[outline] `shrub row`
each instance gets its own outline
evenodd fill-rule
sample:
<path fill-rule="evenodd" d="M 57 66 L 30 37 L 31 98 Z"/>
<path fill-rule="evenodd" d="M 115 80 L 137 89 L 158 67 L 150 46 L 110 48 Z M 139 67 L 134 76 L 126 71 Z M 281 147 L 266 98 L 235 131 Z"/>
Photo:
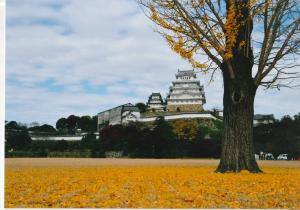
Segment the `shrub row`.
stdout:
<path fill-rule="evenodd" d="M 74 158 L 91 158 L 104 157 L 104 155 L 102 152 L 90 150 L 80 151 L 65 151 L 61 152 L 57 151 L 56 152 L 44 150 L 39 150 L 41 151 L 16 151 L 6 152 L 5 155 L 6 158 L 10 158 L 27 157 L 55 157 Z"/>

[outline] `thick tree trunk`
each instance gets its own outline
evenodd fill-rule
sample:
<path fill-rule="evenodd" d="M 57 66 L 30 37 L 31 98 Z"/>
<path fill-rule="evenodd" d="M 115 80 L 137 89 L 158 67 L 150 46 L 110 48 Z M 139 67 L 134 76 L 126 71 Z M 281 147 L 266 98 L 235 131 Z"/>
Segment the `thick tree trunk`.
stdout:
<path fill-rule="evenodd" d="M 247 170 L 254 173 L 261 172 L 256 162 L 254 154 L 253 137 L 253 126 L 254 104 L 255 93 L 257 88 L 254 84 L 250 74 L 252 66 L 247 64 L 245 61 L 237 62 L 234 66 L 239 73 L 238 77 L 234 79 L 229 78 L 226 69 L 223 70 L 224 86 L 224 94 L 223 98 L 224 112 L 224 116 L 223 120 L 224 124 L 224 135 L 222 145 L 222 150 L 220 163 L 216 171 L 219 172 L 238 172 L 242 170 Z"/>
<path fill-rule="evenodd" d="M 230 41 L 234 35 L 229 32 L 227 34 L 226 46 L 232 54 L 232 58 L 230 60 L 224 61 L 221 68 L 223 73 L 224 89 L 223 103 L 224 109 L 223 119 L 224 125 L 224 135 L 222 145 L 222 150 L 220 163 L 216 171 L 219 172 L 238 172 L 242 170 L 247 170 L 254 173 L 258 173 L 261 172 L 255 160 L 253 140 L 253 128 L 254 100 L 257 88 L 252 77 L 252 69 L 254 61 L 252 48 L 251 47 L 251 35 L 253 27 L 253 22 L 250 13 L 249 4 L 249 0 L 226 0 L 227 14 L 234 15 L 238 24 L 237 31 L 236 40 L 233 46 Z M 234 19 L 230 18 L 227 19 L 229 25 L 235 23 Z M 232 10 L 232 6 L 234 7 L 234 11 Z M 236 26 L 230 25 L 234 28 Z"/>

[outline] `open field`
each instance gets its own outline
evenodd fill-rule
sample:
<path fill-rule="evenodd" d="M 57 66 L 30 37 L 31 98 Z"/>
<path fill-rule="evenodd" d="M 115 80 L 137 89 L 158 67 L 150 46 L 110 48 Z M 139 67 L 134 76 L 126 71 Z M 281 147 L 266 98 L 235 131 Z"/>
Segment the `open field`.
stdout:
<path fill-rule="evenodd" d="M 213 166 L 217 167 L 219 160 L 215 159 L 128 159 L 106 158 L 5 158 L 5 166 L 9 168 L 12 167 L 34 167 L 65 166 L 78 167 L 87 166 L 91 166 L 95 167 L 100 166 L 198 166 L 196 167 L 205 166 Z M 258 161 L 259 165 L 263 167 L 266 166 L 278 167 L 299 168 L 300 170 L 300 161 L 274 161 L 269 160 L 265 161 Z"/>
<path fill-rule="evenodd" d="M 129 208 L 134 207 L 147 208 L 151 207 L 158 208 L 164 207 L 171 208 L 300 208 L 300 161 L 258 161 L 265 174 L 251 174 L 244 172 L 237 174 L 219 174 L 213 173 L 219 160 L 187 159 L 92 159 L 58 158 L 14 158 L 5 160 L 5 207 L 120 207 Z"/>

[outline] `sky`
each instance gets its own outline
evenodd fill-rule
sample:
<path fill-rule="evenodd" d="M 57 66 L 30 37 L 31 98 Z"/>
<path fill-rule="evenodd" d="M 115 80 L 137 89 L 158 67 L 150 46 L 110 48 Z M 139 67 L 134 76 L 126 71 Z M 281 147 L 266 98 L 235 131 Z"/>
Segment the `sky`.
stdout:
<path fill-rule="evenodd" d="M 8 0 L 6 4 L 6 58 L 5 87 L 5 119 L 9 121 L 13 120 L 24 123 L 38 122 L 41 124 L 46 123 L 54 125 L 59 118 L 73 114 L 78 116 L 87 115 L 93 116 L 102 111 L 126 103 L 147 102 L 148 96 L 153 92 L 159 92 L 165 97 L 178 69 L 186 70 L 192 67 L 172 51 L 161 36 L 154 32 L 155 26 L 144 14 L 135 0 L 21 0 Z M 292 116 L 300 112 L 300 89 L 266 90 L 259 88 L 255 102 L 255 113 L 264 114 L 274 114 L 277 119 L 288 114 Z M 205 109 L 222 108 L 222 98 L 223 90 L 220 72 L 213 83 L 209 83 L 209 76 L 197 71 L 197 76 L 204 88 L 207 102 L 204 106 Z"/>

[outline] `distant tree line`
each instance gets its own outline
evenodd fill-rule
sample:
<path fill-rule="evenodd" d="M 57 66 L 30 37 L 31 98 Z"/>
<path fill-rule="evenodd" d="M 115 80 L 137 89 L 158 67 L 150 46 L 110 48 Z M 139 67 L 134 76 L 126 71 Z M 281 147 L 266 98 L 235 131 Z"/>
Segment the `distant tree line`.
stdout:
<path fill-rule="evenodd" d="M 56 123 L 56 128 L 58 132 L 63 133 L 69 134 L 73 134 L 75 133 L 77 129 L 79 129 L 84 132 L 93 132 L 97 131 L 97 116 L 89 117 L 91 116 L 81 116 L 81 117 L 73 115 L 71 115 L 67 118 L 60 118 Z"/>
<path fill-rule="evenodd" d="M 104 128 L 100 133 L 100 138 L 102 142 L 104 150 L 108 151 L 111 150 L 120 150 L 124 152 L 124 154 L 130 157 L 155 158 L 174 158 L 195 157 L 218 158 L 220 153 L 221 140 L 222 136 L 222 123 L 218 121 L 213 121 L 211 127 L 197 123 L 196 121 L 188 120 L 182 120 L 167 122 L 163 118 L 159 118 L 152 126 L 145 126 L 145 124 L 139 123 L 133 123 L 126 126 L 118 125 L 110 125 Z"/>
<path fill-rule="evenodd" d="M 25 124 L 19 123 L 15 121 L 6 122 L 5 127 L 6 129 L 11 130 L 22 130 L 26 129 L 30 131 L 38 133 L 53 134 L 75 134 L 78 130 L 82 132 L 96 132 L 97 130 L 97 116 L 93 116 L 93 117 L 87 115 L 79 117 L 81 116 L 70 115 L 69 117 L 65 118 L 61 118 L 57 120 L 55 128 L 51 125 L 46 124 L 40 125 L 36 122 L 31 123 L 29 126 Z"/>
<path fill-rule="evenodd" d="M 223 123 L 218 120 L 209 121 L 193 120 L 185 120 L 165 121 L 162 117 L 150 124 L 140 123 L 131 123 L 127 125 L 107 125 L 100 131 L 99 140 L 94 133 L 96 126 L 92 123 L 96 117 L 77 117 L 72 115 L 67 118 L 62 118 L 57 121 L 56 125 L 56 129 L 49 125 L 35 125 L 29 128 L 14 121 L 6 122 L 5 127 L 5 137 L 6 141 L 5 145 L 6 153 L 12 150 L 19 151 L 19 156 L 31 154 L 31 156 L 58 156 L 63 153 L 73 156 L 90 157 L 105 157 L 105 152 L 112 151 L 122 151 L 124 156 L 142 158 L 219 158 L 223 132 Z M 300 158 L 300 113 L 294 117 L 286 116 L 279 120 L 276 120 L 274 124 L 259 125 L 254 128 L 254 139 L 255 151 L 258 155 L 260 151 L 271 153 L 276 157 L 280 154 L 287 153 L 292 158 Z M 81 141 L 53 141 L 49 140 L 37 141 L 32 141 L 28 131 L 53 133 L 57 132 L 69 134 L 75 133 L 77 129 L 82 129 L 86 134 Z M 86 119 L 87 125 L 83 124 Z"/>
<path fill-rule="evenodd" d="M 30 124 L 30 126 L 15 121 L 5 122 L 5 148 L 6 152 L 11 151 L 19 151 L 24 152 L 24 155 L 32 154 L 32 156 L 47 156 L 47 152 L 51 152 L 58 151 L 56 152 L 73 151 L 82 151 L 91 149 L 95 150 L 99 148 L 99 143 L 97 142 L 94 144 L 96 137 L 93 133 L 97 131 L 97 116 L 89 117 L 91 116 L 80 116 L 71 115 L 66 118 L 61 118 L 57 120 L 56 124 L 56 128 L 50 125 L 46 124 L 40 125 L 36 122 Z M 32 141 L 30 135 L 44 136 L 67 135 L 72 135 L 77 132 L 82 132 L 86 133 L 82 140 L 78 142 L 69 142 L 64 140 L 58 141 L 45 140 L 37 141 Z"/>
<path fill-rule="evenodd" d="M 272 124 L 265 124 L 267 125 L 262 124 L 258 126 L 254 127 L 254 141 L 255 151 L 258 155 L 260 151 L 264 152 L 271 153 L 276 157 L 280 154 L 288 154 L 292 158 L 300 158 L 300 113 L 299 113 L 293 117 L 293 118 L 289 116 L 285 116 L 279 120 L 277 120 Z"/>
<path fill-rule="evenodd" d="M 25 151 L 31 152 L 32 156 L 46 156 L 55 152 L 68 152 L 77 151 L 78 153 L 84 151 L 90 151 L 90 156 L 97 157 L 104 157 L 106 151 L 122 151 L 125 156 L 132 157 L 150 158 L 185 157 L 212 157 L 217 158 L 220 152 L 220 148 L 222 133 L 222 123 L 218 121 L 211 122 L 211 125 L 202 125 L 195 121 L 189 120 L 181 120 L 170 122 L 166 122 L 162 117 L 152 124 L 132 123 L 125 125 L 108 125 L 101 130 L 99 139 L 96 139 L 94 132 L 89 132 L 83 137 L 81 141 L 53 141 L 47 140 L 35 141 L 31 141 L 28 131 L 51 132 L 55 130 L 47 125 L 28 127 L 22 126 L 15 122 L 10 122 L 6 123 L 6 153 L 10 150 Z M 72 132 L 78 127 L 73 125 Z M 63 128 L 57 127 L 61 129 L 66 129 L 67 125 Z M 67 119 L 75 119 L 73 116 Z M 83 126 L 78 126 L 80 130 Z M 61 119 L 56 122 L 61 122 Z"/>
<path fill-rule="evenodd" d="M 15 121 L 9 121 L 11 122 L 6 122 L 5 127 L 5 140 L 6 140 L 5 144 L 5 148 L 6 150 L 11 149 L 20 150 L 24 150 L 28 149 L 29 146 L 32 141 L 29 135 L 27 127 L 21 124 L 19 124 Z"/>
<path fill-rule="evenodd" d="M 103 153 L 101 143 L 96 137 L 95 132 L 89 132 L 84 135 L 81 141 L 71 141 L 61 140 L 57 141 L 53 140 L 37 140 L 33 141 L 29 135 L 29 131 L 48 132 L 49 135 L 53 130 L 57 131 L 51 126 L 45 125 L 39 126 L 43 129 L 38 129 L 36 126 L 28 128 L 15 122 L 16 121 L 12 121 L 5 124 L 5 152 L 6 157 L 45 157 L 49 156 L 58 157 L 62 155 L 64 156 L 77 157 L 104 157 Z"/>

